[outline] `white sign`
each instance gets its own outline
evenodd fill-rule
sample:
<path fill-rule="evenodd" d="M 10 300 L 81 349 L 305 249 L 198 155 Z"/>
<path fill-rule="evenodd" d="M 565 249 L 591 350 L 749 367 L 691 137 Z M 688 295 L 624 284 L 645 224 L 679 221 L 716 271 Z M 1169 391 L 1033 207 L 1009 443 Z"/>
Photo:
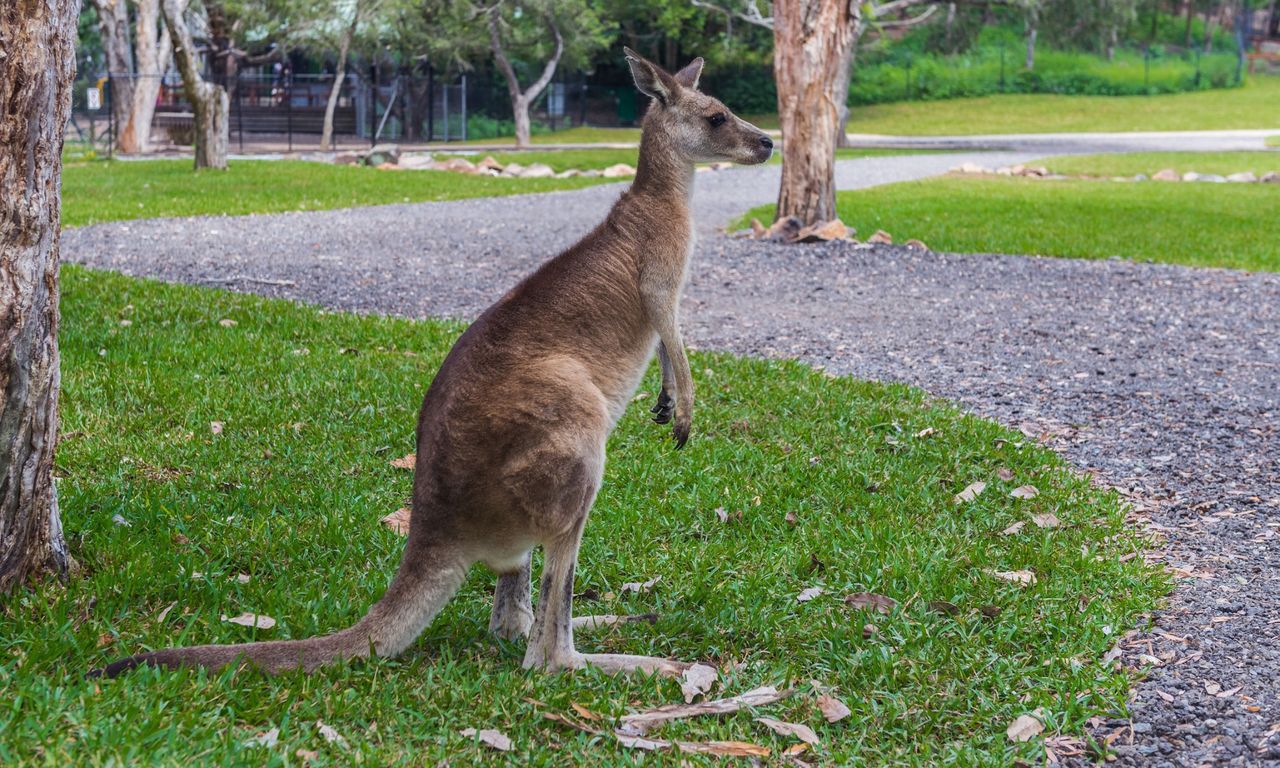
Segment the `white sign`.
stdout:
<path fill-rule="evenodd" d="M 102 95 L 100 90 L 96 87 L 91 86 L 87 90 L 87 106 L 89 110 L 99 110 L 102 106 Z"/>

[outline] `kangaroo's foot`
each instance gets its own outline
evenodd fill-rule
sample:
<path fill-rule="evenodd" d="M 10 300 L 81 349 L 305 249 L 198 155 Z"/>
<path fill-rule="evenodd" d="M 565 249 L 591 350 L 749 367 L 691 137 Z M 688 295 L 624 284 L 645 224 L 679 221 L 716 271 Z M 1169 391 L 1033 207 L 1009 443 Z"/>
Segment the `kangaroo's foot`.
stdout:
<path fill-rule="evenodd" d="M 529 636 L 530 630 L 533 623 L 533 613 L 531 601 L 530 560 L 527 556 L 522 566 L 515 571 L 499 575 L 494 595 L 494 601 L 489 628 L 492 634 L 504 640 L 513 640 Z"/>
<path fill-rule="evenodd" d="M 674 413 L 675 402 L 664 387 L 660 392 L 658 396 L 657 402 L 649 411 L 653 414 L 653 421 L 658 424 L 666 424 L 670 422 Z"/>

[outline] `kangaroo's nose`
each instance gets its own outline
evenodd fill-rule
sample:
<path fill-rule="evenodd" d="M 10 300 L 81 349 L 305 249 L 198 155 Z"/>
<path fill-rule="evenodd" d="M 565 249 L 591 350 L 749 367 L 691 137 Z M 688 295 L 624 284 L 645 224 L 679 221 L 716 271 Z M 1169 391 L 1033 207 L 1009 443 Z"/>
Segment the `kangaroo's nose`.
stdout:
<path fill-rule="evenodd" d="M 773 140 L 769 136 L 765 135 L 761 135 L 760 139 L 760 143 L 764 148 L 772 150 L 774 144 Z"/>

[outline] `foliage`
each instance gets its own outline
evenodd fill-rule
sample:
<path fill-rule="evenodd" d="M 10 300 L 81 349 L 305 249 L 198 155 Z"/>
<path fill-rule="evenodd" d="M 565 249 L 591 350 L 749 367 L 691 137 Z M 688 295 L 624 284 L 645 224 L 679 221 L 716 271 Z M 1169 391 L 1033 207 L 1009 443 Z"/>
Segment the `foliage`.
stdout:
<path fill-rule="evenodd" d="M 472 112 L 467 115 L 467 141 L 475 141 L 514 136 L 515 128 L 513 120 L 495 118 L 482 114 Z M 550 128 L 544 123 L 537 121 L 531 121 L 530 128 L 531 135 L 537 135 L 550 133 Z"/>
<path fill-rule="evenodd" d="M 377 169 L 295 161 L 231 161 L 229 170 L 218 174 L 192 173 L 189 161 L 158 160 L 141 162 L 101 162 L 68 164 L 64 167 L 62 221 L 68 227 L 113 220 L 202 215 L 228 215 L 326 209 L 406 202 L 435 201 L 580 188 L 603 180 L 595 179 L 510 179 L 421 171 L 381 171 Z"/>
<path fill-rule="evenodd" d="M 420 397 L 462 325 L 334 314 L 288 302 L 132 279 L 68 266 L 64 272 L 62 434 L 58 463 L 63 524 L 85 574 L 67 584 L 47 583 L 7 604 L 0 615 L 1 657 L 0 762 L 12 766 L 101 764 L 226 765 L 555 765 L 676 764 L 683 756 L 646 756 L 542 719 L 542 711 L 571 712 L 571 702 L 609 717 L 682 699 L 675 681 L 584 672 L 548 676 L 519 669 L 525 643 L 495 643 L 486 630 L 494 577 L 479 567 L 428 630 L 402 657 L 338 665 L 310 676 L 138 670 L 118 680 L 85 680 L 84 670 L 129 652 L 173 644 L 307 636 L 350 625 L 384 589 L 404 543 L 377 520 L 403 504 L 412 480 L 388 462 L 412 450 Z M 1130 677 L 1100 660 L 1117 637 L 1153 608 L 1168 579 L 1138 555 L 1146 546 L 1124 522 L 1124 504 L 1033 441 L 906 386 L 829 378 L 798 364 L 694 353 L 690 358 L 700 385 L 695 438 L 680 454 L 647 416 L 652 394 L 625 413 L 612 440 L 604 485 L 585 535 L 577 577 L 580 613 L 657 613 L 657 619 L 579 635 L 582 649 L 709 660 L 726 670 L 715 697 L 769 684 L 799 686 L 799 694 L 759 714 L 812 724 L 822 739 L 807 762 L 982 765 L 1045 762 L 1042 743 L 1010 744 L 1004 729 L 1015 717 L 1043 706 L 1049 732 L 1082 733 L 1088 717 L 1124 710 Z M 743 714 L 671 724 L 663 738 L 749 740 L 781 752 L 792 745 Z M 812 679 L 830 687 L 854 712 L 830 726 L 814 712 Z M 513 739 L 513 753 L 493 753 L 458 732 L 467 727 L 500 729 Z M 888 615 L 854 610 L 840 598 L 864 590 L 899 600 Z M 279 625 L 258 631 L 219 621 L 246 610 L 271 615 Z M 1022 589 L 988 573 L 1033 568 L 1038 584 Z M 956 493 L 979 478 L 990 485 L 972 502 L 954 503 Z M 652 592 L 628 595 L 619 585 L 663 576 Z M 1027 482 L 1041 491 L 1034 500 L 1011 499 L 1010 489 Z M 1038 529 L 1027 516 L 1051 510 L 1062 524 Z M 325 742 L 319 722 L 336 730 L 346 745 Z M 796 594 L 816 585 L 826 594 L 800 604 Z M 249 742 L 278 727 L 276 746 Z M 955 604 L 954 616 L 928 607 L 933 600 Z M 651 369 L 641 388 L 654 393 L 658 374 Z M 1017 520 L 1026 525 L 1017 535 L 998 535 Z"/>
<path fill-rule="evenodd" d="M 1280 272 L 1280 252 L 1275 248 L 1271 222 L 1280 206 L 1280 189 L 1271 184 L 1240 184 L 1086 181 L 1039 181 L 1007 177 L 987 178 L 950 177 L 837 194 L 837 209 L 842 220 L 866 236 L 882 228 L 897 240 L 920 239 L 934 249 L 953 252 L 1027 254 L 1081 258 L 1121 258 L 1203 266 Z M 749 213 L 766 221 L 772 216 L 768 206 Z"/>

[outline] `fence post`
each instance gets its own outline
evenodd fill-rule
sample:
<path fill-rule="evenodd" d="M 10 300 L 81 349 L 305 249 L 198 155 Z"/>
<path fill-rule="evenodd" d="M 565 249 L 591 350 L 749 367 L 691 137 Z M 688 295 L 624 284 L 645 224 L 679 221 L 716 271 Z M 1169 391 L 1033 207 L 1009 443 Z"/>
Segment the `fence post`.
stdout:
<path fill-rule="evenodd" d="M 108 95 L 108 158 L 113 159 L 115 137 L 116 129 L 114 117 L 115 116 L 114 109 L 115 96 L 114 81 L 110 71 L 107 75 Z"/>
<path fill-rule="evenodd" d="M 376 114 L 378 101 L 378 68 L 376 62 L 371 65 L 372 75 L 372 85 L 370 105 L 370 118 L 369 127 L 371 147 L 376 146 L 377 118 Z"/>
<path fill-rule="evenodd" d="M 427 131 L 426 140 L 428 143 L 434 140 L 434 71 L 432 66 L 428 62 L 427 69 Z"/>
<path fill-rule="evenodd" d="M 236 96 L 237 128 L 240 153 L 244 153 L 243 103 L 242 77 L 237 69 L 235 81 L 236 83 Z"/>
<path fill-rule="evenodd" d="M 580 106 L 579 113 L 580 115 L 579 126 L 586 126 L 586 109 L 588 88 L 585 79 L 581 84 L 579 93 L 580 101 Z"/>
<path fill-rule="evenodd" d="M 447 143 L 450 139 L 450 125 L 449 102 L 448 98 L 449 92 L 449 87 L 447 83 L 442 87 L 442 108 L 444 119 L 444 132 L 443 141 Z"/>
<path fill-rule="evenodd" d="M 460 124 L 462 141 L 467 141 L 467 122 L 468 118 L 467 111 L 467 84 L 466 75 L 464 72 L 460 77 L 461 82 L 460 101 L 461 122 Z"/>
<path fill-rule="evenodd" d="M 284 87 L 286 103 L 287 139 L 288 152 L 292 152 L 292 79 L 290 75 L 286 75 L 285 80 Z"/>

